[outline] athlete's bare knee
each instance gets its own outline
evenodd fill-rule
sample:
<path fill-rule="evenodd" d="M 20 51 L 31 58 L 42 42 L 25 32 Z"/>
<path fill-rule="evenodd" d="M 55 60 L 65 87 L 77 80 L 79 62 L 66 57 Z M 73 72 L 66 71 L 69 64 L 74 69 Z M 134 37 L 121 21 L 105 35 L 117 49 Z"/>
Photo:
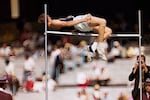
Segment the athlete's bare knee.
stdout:
<path fill-rule="evenodd" d="M 112 29 L 108 27 L 106 27 L 105 30 L 105 37 L 107 38 L 111 37 L 112 33 Z"/>
<path fill-rule="evenodd" d="M 106 26 L 106 22 L 107 23 L 106 19 L 101 19 L 100 24 L 102 26 Z"/>
<path fill-rule="evenodd" d="M 112 29 L 107 27 L 109 33 L 111 34 L 112 33 Z"/>

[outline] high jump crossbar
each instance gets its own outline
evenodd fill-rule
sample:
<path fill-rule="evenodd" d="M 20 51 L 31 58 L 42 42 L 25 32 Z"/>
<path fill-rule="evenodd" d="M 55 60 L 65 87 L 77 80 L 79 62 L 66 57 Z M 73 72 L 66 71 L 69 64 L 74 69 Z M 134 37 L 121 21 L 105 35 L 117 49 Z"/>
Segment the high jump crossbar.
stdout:
<path fill-rule="evenodd" d="M 69 32 L 55 31 L 46 31 L 46 35 L 47 33 L 52 34 L 62 35 L 66 35 L 79 36 L 90 36 L 94 37 L 98 36 L 98 34 L 90 33 L 74 32 Z M 140 37 L 140 35 L 138 34 L 112 34 L 111 38 L 112 37 Z"/>

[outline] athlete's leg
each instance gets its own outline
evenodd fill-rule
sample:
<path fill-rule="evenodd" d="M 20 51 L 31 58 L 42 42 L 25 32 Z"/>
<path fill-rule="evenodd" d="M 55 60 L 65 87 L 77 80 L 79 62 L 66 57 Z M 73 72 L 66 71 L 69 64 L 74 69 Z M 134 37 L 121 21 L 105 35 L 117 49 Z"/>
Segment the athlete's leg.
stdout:
<path fill-rule="evenodd" d="M 97 47 L 97 44 L 106 40 L 106 42 L 109 37 L 111 37 L 111 33 L 112 33 L 112 31 L 111 28 L 107 27 L 104 28 L 104 33 L 102 34 L 100 33 L 101 32 L 103 31 L 103 28 L 100 27 L 100 26 L 96 26 L 94 29 L 95 32 L 97 32 L 99 34 L 95 41 L 93 43 L 90 47 L 91 48 L 91 51 L 95 52 L 96 49 Z M 100 29 L 102 29 L 102 31 Z M 99 30 L 99 31 L 98 31 Z M 99 33 L 98 32 L 99 32 Z"/>
<path fill-rule="evenodd" d="M 106 53 L 107 55 L 107 42 L 106 42 L 109 37 L 111 37 L 112 30 L 110 29 L 112 28 L 106 27 L 105 26 L 105 31 L 102 39 L 101 36 L 98 36 L 94 42 L 88 47 L 89 51 L 94 53 L 97 49 L 97 51 L 101 59 L 102 58 L 103 60 L 107 60 Z M 89 57 L 90 59 L 90 54 Z M 101 38 L 101 42 L 100 40 Z"/>
<path fill-rule="evenodd" d="M 97 49 L 98 53 L 101 59 L 102 57 L 103 60 L 107 60 L 107 55 L 106 57 L 107 52 L 107 48 L 106 44 L 107 46 L 106 42 L 103 41 L 108 41 L 107 40 L 111 35 L 112 31 L 109 27 L 105 27 L 105 31 L 103 36 L 103 40 L 102 42 L 100 41 L 98 42 Z M 97 37 L 99 38 L 102 36 Z"/>
<path fill-rule="evenodd" d="M 111 37 L 112 31 L 112 29 L 106 26 L 105 29 L 104 37 L 104 41 Z"/>
<path fill-rule="evenodd" d="M 111 28 L 107 27 L 106 24 L 106 20 L 104 19 L 100 19 L 102 20 L 97 20 L 99 21 L 97 26 L 94 27 L 93 30 L 95 33 L 98 33 L 98 36 L 96 40 L 98 42 L 104 42 L 102 41 L 109 39 L 107 38 L 111 37 L 112 32 Z"/>
<path fill-rule="evenodd" d="M 90 26 L 92 27 L 94 32 L 99 34 L 98 35 L 98 36 L 92 45 L 89 46 L 89 50 L 93 52 L 95 52 L 97 50 L 100 57 L 101 58 L 105 60 L 107 60 L 106 53 L 105 43 L 106 44 L 104 41 L 108 39 L 111 35 L 112 31 L 109 27 L 106 27 L 106 23 L 107 23 L 105 19 L 103 18 L 96 17 L 91 15 L 88 16 L 90 17 L 89 20 L 87 22 L 89 25 Z"/>
<path fill-rule="evenodd" d="M 99 21 L 99 25 L 95 27 L 94 26 L 94 31 L 98 33 L 99 34 L 98 37 L 97 37 L 95 42 L 97 42 L 97 46 L 96 50 L 97 50 L 100 57 L 101 58 L 104 60 L 107 60 L 107 56 L 106 55 L 107 51 L 106 50 L 106 45 L 105 47 L 106 43 L 103 41 L 107 41 L 107 39 L 111 36 L 112 30 L 108 27 L 106 27 L 106 20 L 104 19 L 99 19 L 101 20 L 97 20 Z"/>

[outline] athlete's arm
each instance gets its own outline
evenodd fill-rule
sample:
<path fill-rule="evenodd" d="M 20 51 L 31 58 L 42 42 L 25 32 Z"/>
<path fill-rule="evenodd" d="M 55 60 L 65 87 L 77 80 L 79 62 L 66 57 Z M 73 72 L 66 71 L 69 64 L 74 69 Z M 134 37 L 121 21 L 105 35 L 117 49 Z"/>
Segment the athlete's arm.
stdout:
<path fill-rule="evenodd" d="M 53 20 L 52 24 L 59 27 L 67 27 L 75 25 L 80 23 L 83 22 L 87 21 L 87 18 L 83 18 L 83 19 L 68 21 L 63 21 L 57 20 Z"/>

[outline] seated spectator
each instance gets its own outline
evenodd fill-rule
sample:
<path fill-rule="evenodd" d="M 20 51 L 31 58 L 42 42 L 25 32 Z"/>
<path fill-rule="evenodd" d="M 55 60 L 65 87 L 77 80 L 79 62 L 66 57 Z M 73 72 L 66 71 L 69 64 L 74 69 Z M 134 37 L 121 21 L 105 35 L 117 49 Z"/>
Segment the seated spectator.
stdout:
<path fill-rule="evenodd" d="M 100 85 L 99 84 L 95 84 L 94 87 L 94 91 L 92 95 L 93 95 L 93 100 L 101 100 L 102 98 L 102 94 L 100 90 Z"/>
<path fill-rule="evenodd" d="M 148 78 L 144 84 L 144 89 L 142 93 L 142 100 L 150 100 L 150 79 Z M 138 98 L 138 100 L 139 100 L 139 99 Z"/>
<path fill-rule="evenodd" d="M 69 69 L 75 69 L 76 67 L 76 61 L 77 51 L 77 47 L 74 45 L 70 43 L 66 43 L 64 47 L 65 51 L 65 60 L 64 58 L 65 66 L 65 71 L 67 71 Z"/>
<path fill-rule="evenodd" d="M 80 59 L 79 59 L 81 62 L 81 64 L 85 62 L 87 62 L 92 59 L 87 58 L 89 57 L 89 51 L 87 50 L 87 46 L 88 46 L 86 41 L 84 40 L 83 40 L 81 41 L 80 42 L 78 46 L 78 51 L 80 54 Z M 94 53 L 90 53 L 93 58 L 95 54 Z"/>
<path fill-rule="evenodd" d="M 97 81 L 95 82 L 98 83 L 101 85 L 107 85 L 107 84 L 111 79 L 109 71 L 106 67 L 95 67 L 93 71 L 93 77 L 89 80 L 93 81 Z"/>
<path fill-rule="evenodd" d="M 45 84 L 46 80 L 46 74 L 45 71 L 42 75 L 42 77 L 38 77 L 34 83 L 33 90 L 33 91 L 38 92 L 44 92 L 46 88 Z M 55 91 L 57 87 L 57 84 L 55 80 L 54 82 L 53 78 L 52 80 L 48 74 L 48 78 L 47 76 L 48 80 L 47 81 L 48 86 L 48 90 L 51 91 Z"/>
<path fill-rule="evenodd" d="M 55 91 L 57 87 L 57 82 L 56 81 L 52 79 L 48 76 L 48 90 L 53 91 Z M 43 73 L 42 80 L 43 83 L 45 83 L 46 77 L 46 73 Z M 43 84 L 44 89 L 45 91 L 45 84 Z"/>
<path fill-rule="evenodd" d="M 10 61 L 9 57 L 8 59 L 5 59 L 5 65 L 6 63 L 5 69 L 6 73 L 7 72 L 9 80 L 9 84 L 8 84 L 10 89 L 13 94 L 13 95 L 17 95 L 16 94 L 20 86 L 19 80 L 18 79 L 15 73 L 15 64 L 11 61 Z"/>
<path fill-rule="evenodd" d="M 83 100 L 89 100 L 89 96 L 85 88 L 81 90 L 80 93 L 80 99 Z"/>
<path fill-rule="evenodd" d="M 13 100 L 13 96 L 9 93 L 8 93 L 7 89 L 6 91 L 7 85 L 8 83 L 7 74 L 4 69 L 1 68 L 0 73 L 0 100 Z"/>
<path fill-rule="evenodd" d="M 33 78 L 33 75 L 35 71 L 35 64 L 36 66 L 35 61 L 29 54 L 27 54 L 24 56 L 23 69 L 23 84 L 25 85 L 28 79 L 28 76 L 30 81 L 31 77 Z"/>
<path fill-rule="evenodd" d="M 0 57 L 4 57 L 15 56 L 15 52 L 12 47 L 7 45 L 7 43 L 3 43 L 1 47 L 0 48 Z"/>
<path fill-rule="evenodd" d="M 112 46 L 111 50 L 108 55 L 109 60 L 114 60 L 116 58 L 121 58 L 125 56 L 124 49 L 120 44 L 119 41 L 114 41 L 113 44 L 113 48 Z"/>
<path fill-rule="evenodd" d="M 80 89 L 81 88 L 86 88 L 88 84 L 89 81 L 86 73 L 84 72 L 78 72 L 77 75 L 77 83 Z"/>
<path fill-rule="evenodd" d="M 120 93 L 119 98 L 118 96 L 118 100 L 129 100 L 129 97 L 124 93 Z"/>
<path fill-rule="evenodd" d="M 112 100 L 112 98 L 109 94 L 109 92 L 105 90 L 103 93 L 104 95 L 102 99 L 103 100 Z"/>
<path fill-rule="evenodd" d="M 135 53 L 136 52 L 138 52 L 136 50 L 138 49 L 134 50 L 136 49 L 132 46 L 129 46 L 127 49 L 126 54 L 127 58 L 132 58 L 136 56 Z"/>

